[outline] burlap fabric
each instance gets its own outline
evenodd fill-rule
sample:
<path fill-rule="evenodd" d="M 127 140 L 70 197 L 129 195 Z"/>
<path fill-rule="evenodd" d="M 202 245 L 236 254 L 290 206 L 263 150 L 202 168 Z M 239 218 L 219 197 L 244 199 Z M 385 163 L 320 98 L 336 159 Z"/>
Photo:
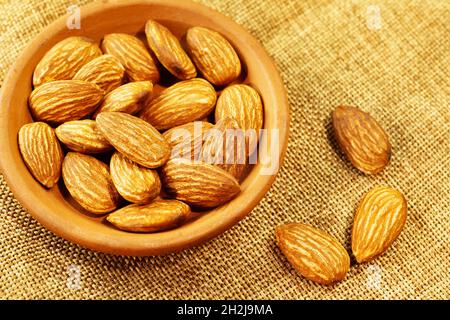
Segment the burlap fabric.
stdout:
<path fill-rule="evenodd" d="M 245 27 L 261 41 L 280 69 L 289 94 L 292 115 L 289 147 L 285 163 L 274 185 L 264 199 L 246 219 L 221 236 L 199 247 L 163 257 L 134 258 L 105 255 L 78 247 L 50 233 L 29 216 L 15 199 L 4 180 L 0 180 L 0 258 L 0 298 L 98 298 L 141 299 L 205 298 L 216 299 L 250 298 L 295 299 L 348 299 L 449 298 L 449 213 L 450 186 L 449 182 L 450 152 L 449 78 L 450 72 L 450 2 L 441 0 L 416 2 L 408 1 L 290 1 L 204 0 L 205 4 L 227 15 Z M 322 287 L 306 281 L 289 266 L 274 243 L 274 227 L 282 222 L 299 221 L 311 224 L 331 233 L 350 250 L 350 235 L 354 211 L 361 197 L 374 186 L 381 184 L 399 188 L 408 199 L 408 220 L 402 234 L 385 255 L 368 264 L 358 265 L 353 262 L 351 270 L 344 281 L 332 287 Z M 388 132 L 393 148 L 392 162 L 382 174 L 373 177 L 360 174 L 344 159 L 331 134 L 330 113 L 337 104 L 356 105 L 371 113 Z M 1 81 L 21 50 L 44 26 L 64 14 L 73 1 L 51 0 L 2 0 L 0 5 L 1 31 L 0 77 Z M 79 271 L 81 282 L 72 281 Z M 74 1 L 82 5 L 89 1 Z"/>

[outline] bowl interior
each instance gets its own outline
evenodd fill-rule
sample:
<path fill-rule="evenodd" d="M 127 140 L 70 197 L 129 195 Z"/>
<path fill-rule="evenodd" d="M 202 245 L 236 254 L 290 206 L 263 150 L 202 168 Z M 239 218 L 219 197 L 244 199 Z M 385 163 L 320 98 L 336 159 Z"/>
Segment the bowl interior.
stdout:
<path fill-rule="evenodd" d="M 66 17 L 62 17 L 39 34 L 18 59 L 5 80 L 2 90 L 0 118 L 0 145 L 2 150 L 0 160 L 2 171 L 10 187 L 21 204 L 41 223 L 55 233 L 71 241 L 95 250 L 109 253 L 129 255 L 158 255 L 181 250 L 207 240 L 223 232 L 241 219 L 254 208 L 270 187 L 278 170 L 267 170 L 269 166 L 280 167 L 286 149 L 289 121 L 288 106 L 283 84 L 273 63 L 259 43 L 244 29 L 226 17 L 204 6 L 184 1 L 128 1 L 124 3 L 106 4 L 92 4 L 81 8 L 81 29 L 69 30 L 66 26 Z M 31 82 L 33 70 L 41 58 L 52 46 L 66 37 L 78 35 L 89 37 L 99 42 L 105 34 L 118 32 L 141 35 L 146 21 L 150 18 L 155 19 L 169 28 L 177 37 L 182 38 L 188 28 L 192 26 L 205 26 L 222 33 L 232 44 L 238 53 L 245 68 L 242 82 L 250 84 L 260 92 L 264 105 L 264 128 L 269 130 L 269 135 L 263 135 L 260 142 L 260 150 L 271 150 L 271 163 L 263 164 L 259 162 L 255 165 L 242 184 L 242 191 L 239 196 L 227 204 L 205 213 L 199 214 L 197 218 L 174 230 L 149 234 L 130 233 L 118 230 L 103 221 L 103 217 L 97 217 L 86 214 L 75 204 L 61 184 L 49 190 L 44 189 L 30 174 L 22 161 L 17 144 L 17 132 L 22 125 L 32 121 L 27 105 L 27 100 L 32 89 Z M 278 129 L 278 137 L 271 136 L 270 129 Z"/>

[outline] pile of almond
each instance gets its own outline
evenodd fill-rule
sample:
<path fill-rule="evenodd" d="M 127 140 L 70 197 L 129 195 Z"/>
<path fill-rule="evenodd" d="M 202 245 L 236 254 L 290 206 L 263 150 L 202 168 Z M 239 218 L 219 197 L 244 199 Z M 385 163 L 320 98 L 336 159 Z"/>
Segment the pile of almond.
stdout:
<path fill-rule="evenodd" d="M 34 89 L 29 98 L 29 108 L 35 122 L 24 125 L 18 133 L 19 148 L 29 171 L 45 187 L 52 188 L 62 176 L 66 188 L 79 205 L 90 213 L 101 215 L 107 214 L 106 219 L 119 229 L 137 232 L 154 232 L 176 227 L 191 218 L 191 209 L 207 209 L 222 205 L 235 197 L 240 191 L 240 181 L 245 173 L 248 157 L 254 150 L 255 142 L 245 137 L 244 142 L 226 134 L 228 130 L 261 130 L 263 123 L 263 107 L 261 97 L 255 89 L 248 85 L 238 83 L 241 72 L 241 61 L 231 44 L 219 33 L 204 27 L 193 27 L 188 30 L 183 44 L 168 28 L 150 19 L 145 26 L 146 43 L 137 36 L 117 33 L 105 35 L 100 46 L 90 39 L 79 37 L 70 37 L 58 43 L 46 53 L 35 69 L 33 76 Z M 168 87 L 159 85 L 163 73 L 167 73 L 164 80 L 173 84 Z M 213 113 L 215 120 L 209 123 Z M 188 138 L 179 135 L 186 132 Z"/>
<path fill-rule="evenodd" d="M 176 227 L 191 218 L 191 209 L 207 209 L 219 206 L 233 199 L 240 191 L 239 183 L 245 174 L 249 156 L 256 149 L 259 132 L 263 124 L 263 107 L 260 95 L 252 86 L 237 83 L 241 72 L 241 62 L 232 45 L 219 33 L 203 27 L 193 27 L 187 31 L 183 44 L 168 28 L 150 19 L 145 26 L 147 45 L 136 36 L 118 33 L 105 35 L 100 47 L 92 40 L 80 37 L 70 37 L 56 44 L 40 61 L 33 74 L 34 89 L 29 98 L 29 107 L 35 122 L 23 126 L 18 133 L 19 149 L 31 174 L 45 187 L 52 188 L 62 176 L 65 186 L 73 198 L 88 212 L 106 216 L 107 220 L 119 229 L 135 232 L 155 232 Z M 322 284 L 329 284 L 343 279 L 350 268 L 350 257 L 344 247 L 330 235 L 311 226 L 297 223 L 278 226 L 276 231 L 279 247 L 296 269 L 306 278 Z M 404 196 L 397 190 L 387 187 L 376 187 L 362 199 L 355 216 L 352 235 L 352 250 L 357 262 L 369 261 L 384 252 L 399 235 L 406 221 L 407 204 Z M 356 108 L 340 106 L 333 112 L 333 125 L 337 141 L 350 162 L 366 175 L 380 173 L 390 160 L 391 147 L 386 133 L 372 117 Z M 171 73 L 170 78 L 181 80 L 154 94 L 161 79 L 160 72 Z M 230 130 L 255 131 L 256 135 L 245 135 L 243 140 L 235 135 L 227 135 Z M 214 123 L 208 121 L 214 112 Z M 202 78 L 197 77 L 197 69 Z"/>
<path fill-rule="evenodd" d="M 332 236 L 314 227 L 300 223 L 290 223 L 276 227 L 276 236 L 279 247 L 289 261 L 305 278 L 318 283 L 326 285 L 334 283 L 344 279 L 350 268 L 350 256 L 343 246 Z M 400 233 L 406 221 L 407 213 L 407 205 L 405 197 L 398 191 L 389 187 L 379 186 L 368 192 L 361 201 L 355 215 L 351 239 L 351 244 L 353 255 L 358 263 L 370 261 L 386 251 Z M 334 111 L 332 117 L 335 136 L 339 145 L 348 159 L 357 169 L 366 174 L 375 174 L 381 172 L 390 160 L 391 148 L 387 135 L 378 123 L 368 114 L 354 107 L 348 106 L 338 106 Z"/>

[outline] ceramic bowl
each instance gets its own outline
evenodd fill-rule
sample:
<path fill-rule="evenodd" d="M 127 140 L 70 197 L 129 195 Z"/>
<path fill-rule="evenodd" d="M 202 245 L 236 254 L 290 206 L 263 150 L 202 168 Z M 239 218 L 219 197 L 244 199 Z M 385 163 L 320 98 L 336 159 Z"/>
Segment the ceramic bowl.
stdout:
<path fill-rule="evenodd" d="M 261 163 L 256 164 L 242 183 L 242 192 L 233 200 L 225 205 L 204 213 L 179 228 L 159 233 L 132 233 L 121 231 L 104 222 L 103 218 L 90 216 L 80 211 L 70 198 L 62 183 L 47 191 L 32 176 L 27 169 L 18 150 L 17 133 L 21 126 L 32 121 L 27 105 L 27 100 L 32 89 L 32 74 L 35 67 L 42 57 L 52 46 L 66 37 L 79 35 L 89 37 L 99 42 L 105 34 L 116 32 L 135 34 L 142 32 L 147 19 L 154 19 L 168 27 L 176 36 L 182 37 L 190 26 L 205 26 L 217 31 L 224 35 L 236 49 L 245 68 L 243 82 L 250 84 L 260 92 L 264 105 L 264 129 L 278 129 L 278 139 L 271 140 L 263 136 L 259 144 L 261 148 L 277 149 L 275 161 L 281 166 L 287 145 L 289 120 L 289 111 L 286 93 L 280 76 L 273 62 L 258 41 L 239 25 L 223 15 L 202 5 L 186 1 L 160 0 L 152 1 L 102 2 L 81 7 L 81 28 L 69 30 L 66 24 L 67 17 L 62 17 L 47 27 L 28 45 L 12 67 L 4 81 L 1 97 L 0 122 L 0 165 L 2 173 L 14 195 L 33 217 L 54 233 L 72 242 L 97 251 L 123 255 L 158 255 L 178 251 L 204 242 L 224 232 L 243 218 L 255 207 L 272 185 L 278 170 L 268 174 Z"/>

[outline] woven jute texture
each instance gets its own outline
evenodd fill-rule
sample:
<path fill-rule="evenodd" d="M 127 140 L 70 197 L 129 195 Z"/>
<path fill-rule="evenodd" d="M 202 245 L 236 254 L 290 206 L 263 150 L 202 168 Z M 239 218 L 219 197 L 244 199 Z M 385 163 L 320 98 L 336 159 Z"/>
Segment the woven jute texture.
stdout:
<path fill-rule="evenodd" d="M 247 218 L 221 236 L 203 245 L 183 252 L 162 257 L 132 258 L 96 253 L 65 241 L 40 226 L 17 202 L 4 180 L 0 180 L 0 297 L 6 299 L 18 298 L 165 299 L 185 298 L 190 299 L 425 299 L 448 299 L 450 290 L 449 270 L 450 128 L 449 102 L 450 68 L 450 5 L 449 1 L 346 1 L 292 1 L 204 0 L 204 4 L 220 11 L 248 29 L 261 42 L 277 64 L 288 91 L 291 109 L 290 141 L 285 162 L 275 183 L 264 199 Z M 354 212 L 362 196 L 376 185 L 387 185 L 402 190 L 408 201 L 408 219 L 402 234 L 386 253 L 371 263 L 359 265 L 354 262 L 346 279 L 332 287 L 323 287 L 303 279 L 287 262 L 274 243 L 274 227 L 280 223 L 295 221 L 311 224 L 332 234 L 350 251 L 350 236 Z M 337 104 L 356 105 L 373 115 L 388 133 L 393 149 L 392 161 L 382 174 L 367 177 L 354 170 L 336 146 L 330 123 L 330 113 Z M 0 80 L 4 79 L 6 72 L 25 45 L 47 24 L 66 13 L 71 4 L 83 4 L 88 1 L 32 0 L 0 0 L 1 21 Z"/>

